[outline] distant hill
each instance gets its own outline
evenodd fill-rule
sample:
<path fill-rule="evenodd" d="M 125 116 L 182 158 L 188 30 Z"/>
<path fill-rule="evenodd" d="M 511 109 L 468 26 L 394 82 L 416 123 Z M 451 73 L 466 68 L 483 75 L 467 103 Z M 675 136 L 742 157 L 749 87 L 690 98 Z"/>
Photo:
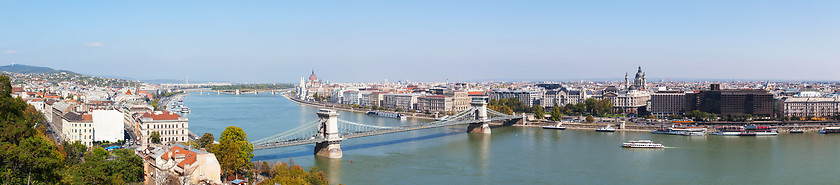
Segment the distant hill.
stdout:
<path fill-rule="evenodd" d="M 54 73 L 65 72 L 72 73 L 71 71 L 61 70 L 57 70 L 47 67 L 43 67 L 33 66 L 18 64 L 11 64 L 13 65 L 0 66 L 0 71 L 12 72 L 17 73 L 26 73 L 24 74 L 33 73 Z"/>

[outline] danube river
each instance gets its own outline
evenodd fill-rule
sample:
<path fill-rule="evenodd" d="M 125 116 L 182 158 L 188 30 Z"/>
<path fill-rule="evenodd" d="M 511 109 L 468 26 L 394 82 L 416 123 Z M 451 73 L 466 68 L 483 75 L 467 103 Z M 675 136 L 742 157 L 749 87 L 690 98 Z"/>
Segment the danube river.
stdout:
<path fill-rule="evenodd" d="M 759 137 L 689 136 L 654 135 L 644 132 L 599 133 L 587 130 L 545 130 L 538 128 L 514 127 L 494 128 L 489 135 L 465 133 L 465 126 L 447 127 L 351 139 L 341 142 L 344 159 L 325 159 L 312 155 L 314 144 L 256 151 L 254 161 L 293 161 L 306 169 L 313 166 L 325 171 L 331 183 L 356 184 L 742 184 L 838 184 L 840 177 L 836 174 L 840 164 L 840 135 L 826 135 L 813 133 Z M 251 141 L 276 134 L 316 119 L 317 108 L 297 104 L 279 95 L 262 94 L 256 95 L 203 95 L 193 94 L 185 97 L 184 104 L 193 110 L 189 115 L 191 131 L 199 135 L 209 132 L 218 138 L 225 127 L 232 125 L 243 128 Z M 371 117 L 361 113 L 339 111 L 339 119 L 361 123 L 391 126 L 424 121 L 411 119 L 404 121 L 386 118 Z M 638 139 L 651 139 L 670 147 L 665 149 L 625 149 L 618 146 L 623 142 Z"/>

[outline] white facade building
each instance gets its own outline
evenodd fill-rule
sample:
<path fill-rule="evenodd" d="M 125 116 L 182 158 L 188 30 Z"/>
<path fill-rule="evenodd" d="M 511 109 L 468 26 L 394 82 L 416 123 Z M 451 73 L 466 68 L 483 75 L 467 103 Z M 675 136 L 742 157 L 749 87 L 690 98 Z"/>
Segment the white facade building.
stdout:
<path fill-rule="evenodd" d="M 139 118 L 139 122 L 141 126 L 141 144 L 147 144 L 151 142 L 151 133 L 157 131 L 160 135 L 161 143 L 168 142 L 185 142 L 189 140 L 188 136 L 189 132 L 188 127 L 188 119 L 172 112 L 164 111 L 157 111 L 153 112 L 149 112 L 142 114 Z"/>
<path fill-rule="evenodd" d="M 94 129 L 93 137 L 94 141 L 100 141 L 116 142 L 124 139 L 124 133 L 125 123 L 124 114 L 123 114 L 116 110 L 92 110 L 93 131 Z"/>

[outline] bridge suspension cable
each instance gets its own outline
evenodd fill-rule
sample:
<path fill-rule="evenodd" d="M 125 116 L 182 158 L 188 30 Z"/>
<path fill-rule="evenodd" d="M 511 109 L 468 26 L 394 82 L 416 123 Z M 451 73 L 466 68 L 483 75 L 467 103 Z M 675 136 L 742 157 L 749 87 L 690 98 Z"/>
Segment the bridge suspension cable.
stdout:
<path fill-rule="evenodd" d="M 316 130 L 315 127 L 319 126 L 321 122 L 325 121 L 326 120 L 317 119 L 319 120 L 314 120 L 301 125 L 293 129 L 271 136 L 261 139 L 252 142 L 252 143 L 259 144 L 269 143 L 272 142 L 285 139 L 292 139 L 294 138 L 289 138 L 289 136 L 294 136 L 299 133 L 306 131 L 309 131 Z"/>

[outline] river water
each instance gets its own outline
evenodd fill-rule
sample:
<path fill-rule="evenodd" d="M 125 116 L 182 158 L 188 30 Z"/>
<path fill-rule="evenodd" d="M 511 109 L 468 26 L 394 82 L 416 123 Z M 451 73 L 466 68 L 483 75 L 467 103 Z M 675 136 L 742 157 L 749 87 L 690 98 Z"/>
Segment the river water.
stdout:
<path fill-rule="evenodd" d="M 494 128 L 489 135 L 465 133 L 465 126 L 454 126 L 344 140 L 341 144 L 343 159 L 327 159 L 313 156 L 313 144 L 255 151 L 254 161 L 293 161 L 306 169 L 315 166 L 326 172 L 331 184 L 590 184 L 840 184 L 838 173 L 840 150 L 840 134 L 832 135 L 809 133 L 796 135 L 784 134 L 763 137 L 654 135 L 644 132 L 599 133 L 589 130 L 546 130 L 530 127 L 510 127 Z M 234 95 L 203 95 L 193 94 L 185 97 L 184 104 L 193 110 L 188 116 L 190 120 L 190 130 L 199 135 L 209 132 L 218 138 L 225 127 L 233 125 L 244 129 L 252 141 L 273 135 L 317 119 L 317 108 L 297 104 L 279 95 L 264 94 Z M 426 120 L 400 120 L 368 116 L 362 113 L 340 111 L 339 119 L 361 123 L 389 126 L 422 122 Z M 626 149 L 619 146 L 622 142 L 638 139 L 651 139 L 669 147 L 665 149 Z"/>

